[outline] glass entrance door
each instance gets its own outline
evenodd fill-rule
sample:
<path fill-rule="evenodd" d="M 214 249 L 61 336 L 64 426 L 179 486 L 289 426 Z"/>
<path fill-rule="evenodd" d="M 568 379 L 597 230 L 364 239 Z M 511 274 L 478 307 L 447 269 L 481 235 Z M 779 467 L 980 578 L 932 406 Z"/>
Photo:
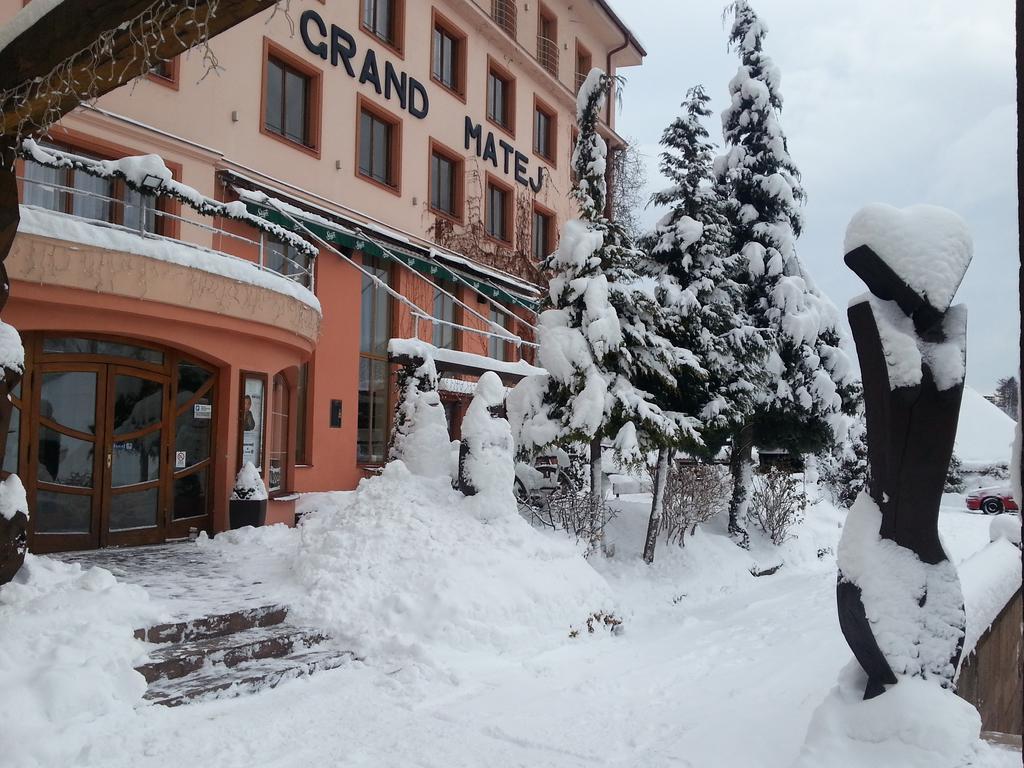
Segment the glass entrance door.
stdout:
<path fill-rule="evenodd" d="M 6 471 L 18 470 L 26 485 L 30 509 L 29 544 L 34 553 L 153 543 L 188 536 L 193 529 L 211 531 L 212 489 L 214 482 L 217 370 L 175 351 L 120 338 L 26 334 L 27 388 L 15 402 L 19 419 L 12 419 L 13 438 L 9 433 Z"/>
<path fill-rule="evenodd" d="M 101 546 L 131 544 L 155 543 L 163 540 L 163 498 L 167 451 L 165 426 L 168 406 L 168 382 L 166 376 L 112 364 L 107 371 L 106 421 L 104 435 L 103 514 L 101 524 Z"/>
<path fill-rule="evenodd" d="M 83 363 L 66 365 L 43 364 L 37 372 L 41 380 L 37 404 L 38 427 L 35 433 L 35 467 L 36 495 L 31 520 L 35 532 L 46 545 L 45 551 L 96 547 L 100 545 L 100 516 L 103 482 L 103 441 L 106 386 L 106 366 Z"/>
<path fill-rule="evenodd" d="M 32 517 L 37 551 L 83 549 L 115 545 L 154 543 L 164 540 L 164 490 L 166 486 L 168 439 L 165 428 L 168 406 L 168 376 L 117 365 L 73 364 L 42 364 L 38 403 L 39 425 L 36 435 L 36 499 Z"/>

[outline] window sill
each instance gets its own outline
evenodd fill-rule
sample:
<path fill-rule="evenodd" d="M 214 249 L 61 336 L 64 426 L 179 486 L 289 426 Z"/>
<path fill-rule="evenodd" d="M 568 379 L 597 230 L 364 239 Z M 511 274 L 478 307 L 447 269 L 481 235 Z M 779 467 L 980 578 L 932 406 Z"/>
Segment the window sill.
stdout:
<path fill-rule="evenodd" d="M 515 133 L 514 126 L 510 127 L 502 124 L 498 122 L 489 116 L 487 116 L 486 121 L 491 125 L 497 128 L 508 136 L 514 140 L 515 138 Z"/>
<path fill-rule="evenodd" d="M 466 102 L 466 96 L 464 90 L 455 89 L 448 86 L 432 74 L 431 75 L 431 81 L 440 87 L 445 92 L 462 102 L 464 105 Z"/>
<path fill-rule="evenodd" d="M 319 146 L 310 146 L 294 140 L 268 129 L 261 123 L 260 132 L 261 134 L 292 148 L 298 150 L 319 160 L 321 155 Z"/>
<path fill-rule="evenodd" d="M 397 47 L 395 43 L 382 36 L 374 30 L 360 22 L 360 29 L 377 43 L 384 47 L 404 61 L 404 53 L 402 49 Z"/>
<path fill-rule="evenodd" d="M 463 226 L 464 222 L 463 218 L 434 207 L 429 205 L 428 207 L 429 212 L 439 218 L 460 226 Z"/>
<path fill-rule="evenodd" d="M 393 186 L 380 181 L 357 170 L 356 177 L 379 188 L 389 192 L 401 198 L 401 192 L 400 185 L 396 186 Z"/>

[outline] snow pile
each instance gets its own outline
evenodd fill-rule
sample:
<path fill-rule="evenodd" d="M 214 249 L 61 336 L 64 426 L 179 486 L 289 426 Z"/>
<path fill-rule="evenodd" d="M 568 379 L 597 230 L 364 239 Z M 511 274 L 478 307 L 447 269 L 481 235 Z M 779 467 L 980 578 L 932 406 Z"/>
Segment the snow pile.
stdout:
<path fill-rule="evenodd" d="M 474 396 L 463 420 L 462 427 L 463 442 L 467 445 L 468 451 L 461 473 L 476 492 L 477 517 L 486 520 L 496 513 L 501 514 L 515 507 L 513 491 L 515 472 L 513 456 L 514 450 L 511 429 L 507 420 L 493 416 L 492 410 L 502 407 L 506 390 L 494 372 L 486 372 L 478 381 Z"/>
<path fill-rule="evenodd" d="M 1020 546 L 1022 541 L 1021 529 L 1021 520 L 1018 515 L 1008 514 L 1001 514 L 993 517 L 990 527 L 990 539 L 994 542 L 1002 538 L 1015 545 Z"/>
<path fill-rule="evenodd" d="M 249 500 L 256 501 L 268 499 L 268 494 L 259 472 L 252 462 L 246 462 L 239 471 L 230 498 L 232 500 Z"/>
<path fill-rule="evenodd" d="M 948 560 L 933 565 L 922 562 L 914 552 L 879 536 L 882 514 L 868 494 L 863 491 L 850 510 L 839 545 L 838 564 L 843 579 L 859 587 L 866 614 L 876 641 L 894 674 L 937 679 L 944 686 L 951 682 L 955 671 L 951 664 L 963 635 L 964 619 L 963 598 L 955 566 Z"/>
<path fill-rule="evenodd" d="M 1010 459 L 1015 427 L 1013 419 L 969 386 L 964 386 L 954 450 L 955 455 L 963 462 L 965 468 L 1001 464 L 1005 465 Z"/>
<path fill-rule="evenodd" d="M 1008 538 L 1000 537 L 962 563 L 959 570 L 963 588 L 966 616 L 965 640 L 961 662 L 973 651 L 979 639 L 1020 589 L 1022 576 L 1021 553 L 1012 542 L 1013 535 L 1020 541 L 1020 521 L 1012 515 L 1000 515 L 993 520 L 993 530 L 997 527 L 995 523 L 1000 521 L 1000 528 L 1006 525 Z"/>
<path fill-rule="evenodd" d="M 12 474 L 0 483 L 0 516 L 10 520 L 18 513 L 29 514 L 26 494 L 23 484 L 18 476 Z"/>
<path fill-rule="evenodd" d="M 464 497 L 445 479 L 414 477 L 400 461 L 388 463 L 380 476 L 363 480 L 356 491 L 312 495 L 317 509 L 305 513 L 299 531 L 301 542 L 294 569 L 303 593 L 293 606 L 293 617 L 318 625 L 368 658 L 416 660 L 431 664 L 450 654 L 522 654 L 568 640 L 569 627 L 584 621 L 591 612 L 612 609 L 609 588 L 584 560 L 577 547 L 565 539 L 536 532 L 518 514 L 510 493 L 507 500 L 489 499 L 495 508 L 485 523 L 473 515 L 475 499 Z"/>
<path fill-rule="evenodd" d="M 145 655 L 145 644 L 133 638 L 133 630 L 159 618 L 142 588 L 118 583 L 109 571 L 99 568 L 88 569 L 29 554 L 14 580 L 0 588 L 0 737 L 4 765 L 69 765 L 77 761 L 56 754 L 64 747 L 61 735 L 66 730 L 106 716 L 125 717 L 142 698 L 147 682 L 133 668 Z"/>
<path fill-rule="evenodd" d="M 903 677 L 883 694 L 868 700 L 861 699 L 867 678 L 854 660 L 840 672 L 838 684 L 814 713 L 803 748 L 793 768 L 851 768 L 855 766 L 878 766 L 908 768 L 989 768 L 1008 764 L 1004 756 L 979 739 L 981 725 L 980 716 L 973 706 L 950 691 L 918 678 Z"/>
<path fill-rule="evenodd" d="M 919 296 L 936 309 L 944 311 L 948 308 L 972 259 L 972 241 L 966 222 L 956 214 L 944 208 L 927 205 L 917 205 L 902 209 L 884 204 L 871 204 L 858 211 L 848 225 L 843 246 L 847 253 L 862 245 L 868 246 Z"/>

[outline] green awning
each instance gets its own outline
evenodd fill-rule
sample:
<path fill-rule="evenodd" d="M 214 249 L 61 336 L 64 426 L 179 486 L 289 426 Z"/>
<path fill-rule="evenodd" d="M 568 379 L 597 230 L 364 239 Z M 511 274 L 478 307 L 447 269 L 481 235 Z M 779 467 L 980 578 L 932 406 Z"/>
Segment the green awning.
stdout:
<path fill-rule="evenodd" d="M 390 244 L 384 249 L 377 243 L 347 229 L 341 225 L 329 226 L 322 221 L 313 221 L 300 216 L 296 216 L 311 233 L 334 246 L 356 250 L 368 255 L 382 259 L 394 259 L 425 275 L 457 283 L 460 279 L 480 293 L 510 306 L 519 306 L 534 312 L 538 311 L 538 304 L 499 287 L 462 272 L 456 272 L 423 254 L 415 254 L 410 248 Z M 289 217 L 270 207 L 249 201 L 244 201 L 249 212 L 291 231 L 304 234 L 302 228 L 295 226 Z"/>

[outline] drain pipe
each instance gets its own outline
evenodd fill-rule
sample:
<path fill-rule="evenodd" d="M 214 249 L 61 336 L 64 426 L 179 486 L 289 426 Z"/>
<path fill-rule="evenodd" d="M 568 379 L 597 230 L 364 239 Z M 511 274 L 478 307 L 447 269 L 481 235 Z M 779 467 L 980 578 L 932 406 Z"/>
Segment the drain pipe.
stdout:
<path fill-rule="evenodd" d="M 620 151 L 622 149 L 609 147 L 609 161 L 606 167 L 606 187 L 608 191 L 606 195 L 604 216 L 609 219 L 612 217 L 613 201 L 614 161 L 612 161 L 611 153 Z M 625 32 L 622 44 L 607 53 L 605 73 L 611 76 L 611 64 L 613 56 L 617 53 L 627 48 L 631 39 L 629 34 Z M 612 113 L 615 95 L 615 81 L 612 80 L 609 88 L 606 121 L 609 131 L 612 131 Z"/>

